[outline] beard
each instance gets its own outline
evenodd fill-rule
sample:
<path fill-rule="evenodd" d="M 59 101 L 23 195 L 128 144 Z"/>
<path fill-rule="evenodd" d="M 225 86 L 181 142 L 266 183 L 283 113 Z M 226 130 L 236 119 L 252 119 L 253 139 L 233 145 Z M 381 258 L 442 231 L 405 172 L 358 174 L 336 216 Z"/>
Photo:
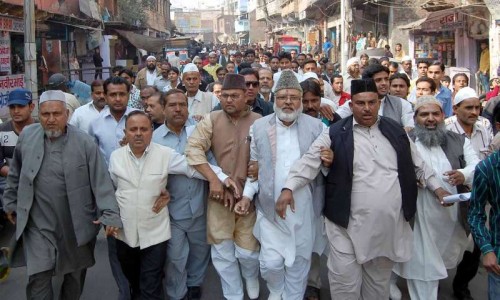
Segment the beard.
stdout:
<path fill-rule="evenodd" d="M 435 129 L 427 129 L 426 127 L 419 124 L 415 124 L 414 132 L 416 136 L 422 144 L 428 148 L 442 146 L 446 141 L 446 134 L 447 130 L 444 123 L 439 123 Z"/>
<path fill-rule="evenodd" d="M 45 135 L 49 138 L 56 138 L 60 137 L 63 133 L 62 130 L 45 130 Z"/>
<path fill-rule="evenodd" d="M 270 87 L 262 86 L 260 88 L 261 93 L 266 93 L 266 94 L 271 92 L 271 88 Z"/>
<path fill-rule="evenodd" d="M 155 64 L 151 65 L 148 64 L 147 67 L 148 70 L 153 71 L 156 69 L 156 65 Z"/>
<path fill-rule="evenodd" d="M 282 109 L 277 107 L 276 104 L 276 102 L 274 102 L 274 110 L 278 119 L 282 121 L 283 122 L 292 122 L 296 120 L 303 109 L 303 106 L 301 102 L 300 108 L 291 113 L 285 113 Z"/>

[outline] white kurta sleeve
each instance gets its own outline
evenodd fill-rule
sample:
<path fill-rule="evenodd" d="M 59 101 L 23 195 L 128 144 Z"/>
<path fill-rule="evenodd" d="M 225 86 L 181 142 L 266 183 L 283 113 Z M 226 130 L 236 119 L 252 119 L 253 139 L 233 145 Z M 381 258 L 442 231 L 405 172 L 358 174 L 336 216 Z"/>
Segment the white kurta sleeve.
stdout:
<path fill-rule="evenodd" d="M 466 138 L 464 144 L 463 149 L 464 155 L 464 159 L 466 163 L 466 167 L 457 171 L 459 171 L 464 175 L 465 179 L 464 185 L 472 185 L 473 178 L 474 176 L 474 172 L 476 165 L 480 162 L 479 158 L 473 148 L 471 143 L 469 139 Z"/>
<path fill-rule="evenodd" d="M 259 190 L 258 180 L 254 181 L 252 181 L 253 179 L 247 177 L 244 188 L 243 192 L 243 196 L 248 198 L 252 201 L 254 196 Z M 254 127 L 252 124 L 249 131 L 249 135 L 251 140 L 250 147 L 250 161 L 258 161 L 257 149 L 255 141 L 253 131 L 254 133 Z"/>
<path fill-rule="evenodd" d="M 403 99 L 401 100 L 402 104 L 402 113 L 401 122 L 403 125 L 403 127 L 408 127 L 413 128 L 415 127 L 414 120 L 414 112 L 411 103 Z"/>
<path fill-rule="evenodd" d="M 331 142 L 328 128 L 326 128 L 313 143 L 305 154 L 297 161 L 294 164 L 290 169 L 289 174 L 284 187 L 293 191 L 304 186 L 316 178 L 322 168 L 322 162 L 320 157 L 321 147 L 331 147 Z"/>
<path fill-rule="evenodd" d="M 351 101 L 352 100 L 347 100 L 343 105 L 339 107 L 337 111 L 335 111 L 342 119 L 346 118 L 352 115 L 352 112 L 350 107 L 349 104 Z"/>
<path fill-rule="evenodd" d="M 185 156 L 180 154 L 175 151 L 172 151 L 169 163 L 169 174 L 175 174 L 184 175 L 191 178 L 195 178 L 203 180 L 206 180 L 206 178 L 187 163 Z M 209 165 L 213 172 L 214 171 L 220 181 L 224 182 L 228 177 L 222 170 L 219 166 Z"/>

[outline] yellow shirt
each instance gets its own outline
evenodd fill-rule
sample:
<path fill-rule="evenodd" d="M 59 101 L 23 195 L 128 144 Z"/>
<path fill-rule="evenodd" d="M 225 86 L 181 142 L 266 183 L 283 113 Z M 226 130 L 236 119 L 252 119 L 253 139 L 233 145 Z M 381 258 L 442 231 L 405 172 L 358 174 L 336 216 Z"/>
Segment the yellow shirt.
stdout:
<path fill-rule="evenodd" d="M 209 64 L 203 67 L 203 69 L 207 71 L 214 79 L 214 81 L 217 81 L 216 70 L 221 67 L 223 67 L 219 64 L 216 64 L 212 66 L 212 65 Z"/>
<path fill-rule="evenodd" d="M 480 63 L 479 70 L 484 73 L 489 73 L 490 65 L 490 58 L 489 49 L 485 48 L 481 53 L 480 58 Z"/>

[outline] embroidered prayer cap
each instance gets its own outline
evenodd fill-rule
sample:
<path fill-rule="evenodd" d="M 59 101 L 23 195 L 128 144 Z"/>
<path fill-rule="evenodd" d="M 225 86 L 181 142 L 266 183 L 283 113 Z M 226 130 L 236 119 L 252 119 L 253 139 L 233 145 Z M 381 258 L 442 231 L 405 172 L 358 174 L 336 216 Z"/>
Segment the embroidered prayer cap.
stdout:
<path fill-rule="evenodd" d="M 40 105 L 45 102 L 50 101 L 58 101 L 62 102 L 66 104 L 66 98 L 64 92 L 63 92 L 60 90 L 50 90 L 42 93 L 39 100 L 39 105 Z"/>
<path fill-rule="evenodd" d="M 318 79 L 318 77 L 316 73 L 312 72 L 307 72 L 303 74 L 301 78 L 301 82 L 305 81 L 306 80 L 311 78 Z"/>
<path fill-rule="evenodd" d="M 454 105 L 458 105 L 460 103 L 465 100 L 472 99 L 472 98 L 479 99 L 479 98 L 475 90 L 469 87 L 464 87 L 457 92 L 454 99 Z"/>
<path fill-rule="evenodd" d="M 245 81 L 245 77 L 243 75 L 235 74 L 230 73 L 225 76 L 222 87 L 222 90 L 236 89 L 240 89 L 245 90 L 247 89 Z"/>
<path fill-rule="evenodd" d="M 282 71 L 279 79 L 276 85 L 275 92 L 276 94 L 279 90 L 286 89 L 294 89 L 298 90 L 302 93 L 303 91 L 301 87 L 297 78 L 292 70 L 285 70 L 283 71 Z"/>
<path fill-rule="evenodd" d="M 183 74 L 187 73 L 188 72 L 198 72 L 199 74 L 199 70 L 198 68 L 195 64 L 191 63 L 189 63 L 185 65 L 183 70 Z"/>
<path fill-rule="evenodd" d="M 18 105 L 25 106 L 29 104 L 32 100 L 32 94 L 29 90 L 20 88 L 19 88 L 12 91 L 8 94 L 8 98 L 7 103 L 8 106 L 13 105 Z"/>
<path fill-rule="evenodd" d="M 368 92 L 372 92 L 377 93 L 377 88 L 373 79 L 369 78 L 365 79 L 360 79 L 352 80 L 351 83 L 351 96 L 353 96 L 359 93 Z"/>
<path fill-rule="evenodd" d="M 412 61 L 412 58 L 409 56 L 406 56 L 402 57 L 402 61 L 401 59 L 402 62 L 407 61 Z"/>
<path fill-rule="evenodd" d="M 415 116 L 417 113 L 419 108 L 425 105 L 429 104 L 433 104 L 439 106 L 442 112 L 442 104 L 435 96 L 427 95 L 426 96 L 422 96 L 418 98 L 417 99 L 414 108 Z"/>
<path fill-rule="evenodd" d="M 360 64 L 360 62 L 359 58 L 355 57 L 353 57 L 349 59 L 348 60 L 346 64 L 346 68 L 349 68 L 351 65 L 356 64 Z"/>

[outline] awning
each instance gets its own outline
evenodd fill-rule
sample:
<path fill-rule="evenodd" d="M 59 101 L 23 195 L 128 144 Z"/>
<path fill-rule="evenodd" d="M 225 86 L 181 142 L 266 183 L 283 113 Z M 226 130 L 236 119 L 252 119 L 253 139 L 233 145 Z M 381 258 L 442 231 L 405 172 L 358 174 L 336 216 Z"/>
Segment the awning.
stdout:
<path fill-rule="evenodd" d="M 83 25 L 71 23 L 67 23 L 53 20 L 48 20 L 48 22 L 54 23 L 61 24 L 78 28 L 86 30 L 97 31 L 103 31 L 103 29 L 101 28 L 99 28 Z"/>
<path fill-rule="evenodd" d="M 427 17 L 426 17 L 419 20 L 413 22 L 406 25 L 398 26 L 398 29 L 403 30 L 409 30 L 416 29 L 420 29 L 422 24 L 429 18 Z"/>
<path fill-rule="evenodd" d="M 145 50 L 149 52 L 162 52 L 163 48 L 167 42 L 167 40 L 143 35 L 132 32 L 115 29 L 118 34 L 128 40 L 131 44 L 137 48 Z"/>

